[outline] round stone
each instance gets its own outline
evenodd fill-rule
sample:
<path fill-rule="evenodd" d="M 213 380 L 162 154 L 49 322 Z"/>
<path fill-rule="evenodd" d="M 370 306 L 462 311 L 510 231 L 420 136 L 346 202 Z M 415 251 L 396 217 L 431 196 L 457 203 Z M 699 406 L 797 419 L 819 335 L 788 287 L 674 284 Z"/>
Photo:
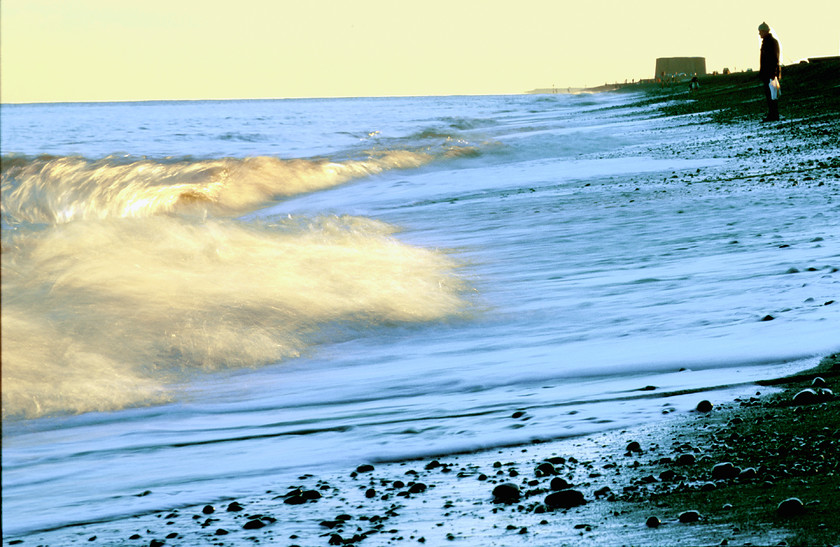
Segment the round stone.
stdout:
<path fill-rule="evenodd" d="M 792 401 L 794 405 L 809 405 L 817 402 L 820 398 L 816 391 L 810 388 L 807 388 L 802 390 L 795 394 Z"/>
<path fill-rule="evenodd" d="M 740 472 L 740 469 L 736 467 L 730 462 L 723 462 L 714 466 L 712 470 L 712 478 L 716 480 L 722 480 L 731 479 L 737 477 Z"/>
<path fill-rule="evenodd" d="M 284 503 L 290 505 L 300 505 L 306 503 L 307 499 L 302 495 L 297 493 L 295 494 L 284 498 Z"/>
<path fill-rule="evenodd" d="M 662 472 L 661 472 L 659 476 L 660 479 L 664 481 L 669 481 L 673 480 L 676 476 L 676 472 L 672 470 L 666 470 Z"/>
<path fill-rule="evenodd" d="M 714 482 L 706 482 L 701 485 L 701 491 L 704 492 L 708 492 L 717 489 L 717 484 Z"/>
<path fill-rule="evenodd" d="M 684 512 L 679 515 L 679 521 L 682 523 L 689 523 L 698 522 L 700 519 L 700 515 L 698 511 L 694 510 L 690 510 Z"/>
<path fill-rule="evenodd" d="M 504 483 L 495 487 L 493 491 L 494 503 L 503 503 L 508 504 L 518 502 L 521 496 L 521 492 L 517 486 L 509 483 Z"/>
<path fill-rule="evenodd" d="M 650 528 L 658 528 L 661 524 L 661 522 L 659 518 L 654 516 L 650 516 L 646 521 L 646 526 Z"/>
<path fill-rule="evenodd" d="M 777 508 L 777 514 L 782 517 L 791 517 L 799 515 L 805 511 L 805 507 L 801 500 L 795 497 L 793 497 L 785 500 L 780 503 Z"/>
<path fill-rule="evenodd" d="M 685 453 L 687 454 L 682 454 L 676 458 L 676 463 L 682 465 L 690 465 L 696 463 L 696 457 L 692 454 Z"/>
<path fill-rule="evenodd" d="M 568 489 L 551 493 L 544 499 L 546 506 L 553 508 L 561 508 L 566 509 L 579 506 L 584 504 L 585 500 L 582 492 L 576 490 Z"/>

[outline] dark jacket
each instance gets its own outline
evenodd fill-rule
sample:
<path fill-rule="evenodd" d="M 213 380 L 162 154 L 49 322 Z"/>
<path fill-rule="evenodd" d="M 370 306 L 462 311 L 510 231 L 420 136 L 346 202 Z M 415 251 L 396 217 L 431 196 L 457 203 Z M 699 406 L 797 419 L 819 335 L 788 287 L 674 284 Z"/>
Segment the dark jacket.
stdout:
<path fill-rule="evenodd" d="M 780 47 L 778 41 L 771 34 L 767 34 L 762 40 L 760 55 L 760 64 L 759 77 L 764 83 L 768 83 L 775 78 L 780 76 Z"/>

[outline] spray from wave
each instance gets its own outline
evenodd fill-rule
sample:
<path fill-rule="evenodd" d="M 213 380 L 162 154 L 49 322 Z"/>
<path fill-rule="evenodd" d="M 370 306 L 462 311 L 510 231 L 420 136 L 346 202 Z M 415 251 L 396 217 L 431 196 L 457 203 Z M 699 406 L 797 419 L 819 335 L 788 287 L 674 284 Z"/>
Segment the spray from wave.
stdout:
<path fill-rule="evenodd" d="M 464 312 L 463 283 L 456 275 L 457 265 L 442 253 L 402 244 L 391 236 L 392 227 L 363 217 L 332 217 L 248 226 L 231 220 L 198 221 L 161 215 L 153 218 L 78 222 L 10 239 L 2 254 L 3 417 L 114 409 L 144 402 L 166 400 L 168 385 L 202 371 L 257 366 L 298 356 L 319 342 L 336 340 L 385 324 L 432 321 Z"/>
<path fill-rule="evenodd" d="M 267 158 L 171 161 L 65 158 L 26 159 L 4 162 L 2 190 L 3 226 L 2 257 L 2 410 L 4 418 L 111 410 L 171 400 L 180 384 L 197 374 L 280 362 L 304 354 L 319 344 L 347 339 L 387 325 L 436 321 L 464 314 L 468 307 L 457 264 L 442 252 L 407 245 L 394 238 L 395 227 L 370 219 L 343 215 L 244 222 L 230 217 L 263 205 L 269 200 L 324 188 L 391 168 L 415 167 L 430 160 L 422 153 L 400 151 L 379 154 L 360 161 L 290 160 Z"/>

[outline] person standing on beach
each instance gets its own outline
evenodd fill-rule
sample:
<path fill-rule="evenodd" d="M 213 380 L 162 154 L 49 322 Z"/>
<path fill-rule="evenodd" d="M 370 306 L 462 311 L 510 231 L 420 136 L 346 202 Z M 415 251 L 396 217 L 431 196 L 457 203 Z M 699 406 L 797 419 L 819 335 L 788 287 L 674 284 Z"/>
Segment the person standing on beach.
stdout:
<path fill-rule="evenodd" d="M 773 36 L 769 26 L 764 21 L 758 28 L 759 34 L 762 40 L 760 52 L 760 64 L 759 75 L 768 105 L 768 116 L 762 121 L 779 121 L 778 104 L 778 80 L 781 76 L 780 71 L 780 46 L 778 40 Z M 775 83 L 776 87 L 776 94 L 771 88 L 771 83 Z"/>

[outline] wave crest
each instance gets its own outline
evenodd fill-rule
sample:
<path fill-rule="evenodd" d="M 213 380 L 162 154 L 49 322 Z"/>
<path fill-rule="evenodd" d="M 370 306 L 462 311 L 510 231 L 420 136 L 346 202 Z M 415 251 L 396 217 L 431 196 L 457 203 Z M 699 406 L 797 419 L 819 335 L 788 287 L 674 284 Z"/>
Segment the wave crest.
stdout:
<path fill-rule="evenodd" d="M 391 169 L 418 167 L 432 161 L 432 155 L 406 150 L 373 153 L 361 160 L 333 161 L 322 159 L 296 159 L 286 160 L 270 157 L 229 158 L 202 160 L 160 160 L 112 157 L 96 160 L 79 157 L 45 157 L 32 159 L 8 156 L 3 158 L 1 192 L 3 218 L 9 224 L 25 222 L 54 224 L 80 220 L 112 218 L 136 218 L 168 213 L 231 216 L 251 211 L 276 199 L 324 189 Z"/>

